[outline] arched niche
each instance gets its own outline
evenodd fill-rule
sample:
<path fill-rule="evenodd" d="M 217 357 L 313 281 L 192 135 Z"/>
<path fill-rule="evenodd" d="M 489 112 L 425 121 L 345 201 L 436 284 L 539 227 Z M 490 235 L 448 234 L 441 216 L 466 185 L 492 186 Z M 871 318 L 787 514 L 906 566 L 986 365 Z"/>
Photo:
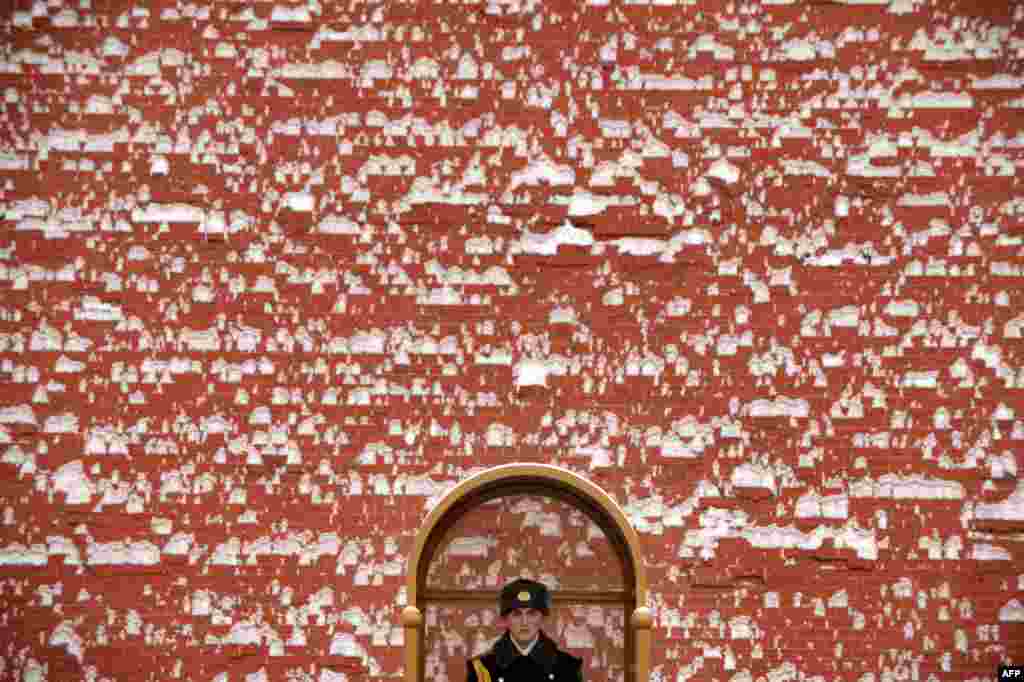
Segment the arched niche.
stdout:
<path fill-rule="evenodd" d="M 637 535 L 619 505 L 600 487 L 567 469 L 550 465 L 527 463 L 515 463 L 490 468 L 463 481 L 450 490 L 430 512 L 419 529 L 407 567 L 406 586 L 406 605 L 402 613 L 405 654 L 405 682 L 424 682 L 423 640 L 425 607 L 429 602 L 464 597 L 456 591 L 427 590 L 427 572 L 435 552 L 448 531 L 469 511 L 496 498 L 520 494 L 543 495 L 564 501 L 586 514 L 604 533 L 618 557 L 623 576 L 624 589 L 613 592 L 594 593 L 557 591 L 552 595 L 555 602 L 603 601 L 621 604 L 629 618 L 624 647 L 626 661 L 625 682 L 647 682 L 649 674 L 650 630 L 652 619 L 647 603 L 647 578 Z"/>

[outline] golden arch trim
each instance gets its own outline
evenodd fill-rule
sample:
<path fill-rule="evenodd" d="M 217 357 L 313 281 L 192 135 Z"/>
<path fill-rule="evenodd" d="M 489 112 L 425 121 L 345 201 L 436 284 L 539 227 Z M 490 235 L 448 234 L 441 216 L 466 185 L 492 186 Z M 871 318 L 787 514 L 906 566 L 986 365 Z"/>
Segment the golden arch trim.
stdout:
<path fill-rule="evenodd" d="M 633 650 L 633 659 L 627 673 L 627 682 L 647 682 L 649 667 L 651 614 L 647 606 L 647 578 L 638 537 L 620 506 L 600 487 L 569 470 L 554 465 L 515 463 L 488 469 L 464 480 L 449 491 L 421 524 L 407 567 L 406 586 L 407 605 L 401 614 L 405 632 L 405 682 L 422 682 L 423 604 L 434 596 L 426 588 L 426 572 L 433 554 L 444 534 L 464 513 L 487 500 L 519 492 L 529 492 L 549 494 L 564 500 L 585 512 L 607 535 L 617 549 L 627 583 L 627 590 L 611 596 L 610 600 L 632 607 L 627 640 Z M 459 597 L 448 590 L 444 598 Z M 472 599 L 468 593 L 465 601 L 477 601 L 480 595 Z"/>

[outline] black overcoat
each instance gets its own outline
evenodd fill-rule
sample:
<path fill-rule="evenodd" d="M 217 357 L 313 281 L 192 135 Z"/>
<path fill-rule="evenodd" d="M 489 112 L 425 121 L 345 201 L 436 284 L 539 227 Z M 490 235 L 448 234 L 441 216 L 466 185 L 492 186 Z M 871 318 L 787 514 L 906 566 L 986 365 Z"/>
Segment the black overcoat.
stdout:
<path fill-rule="evenodd" d="M 540 631 L 537 642 L 527 656 L 523 656 L 512 641 L 510 633 L 506 631 L 490 650 L 469 660 L 467 664 L 467 682 L 582 682 L 582 659 L 559 650 L 555 642 Z"/>

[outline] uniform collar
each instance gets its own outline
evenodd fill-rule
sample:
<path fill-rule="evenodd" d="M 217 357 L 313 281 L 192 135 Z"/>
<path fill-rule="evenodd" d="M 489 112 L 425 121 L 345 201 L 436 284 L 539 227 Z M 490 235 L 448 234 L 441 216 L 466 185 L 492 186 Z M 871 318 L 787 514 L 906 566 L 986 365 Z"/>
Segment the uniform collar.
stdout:
<path fill-rule="evenodd" d="M 534 646 L 539 640 L 539 630 L 534 638 L 524 647 L 519 645 L 519 644 L 514 638 L 510 638 L 513 644 L 520 653 L 522 655 L 529 655 Z"/>
<path fill-rule="evenodd" d="M 537 638 L 527 656 L 549 671 L 553 667 L 556 657 L 558 646 L 540 630 Z M 522 655 L 511 638 L 511 632 L 507 631 L 495 644 L 494 649 L 498 665 L 503 668 L 508 666 L 517 658 Z"/>

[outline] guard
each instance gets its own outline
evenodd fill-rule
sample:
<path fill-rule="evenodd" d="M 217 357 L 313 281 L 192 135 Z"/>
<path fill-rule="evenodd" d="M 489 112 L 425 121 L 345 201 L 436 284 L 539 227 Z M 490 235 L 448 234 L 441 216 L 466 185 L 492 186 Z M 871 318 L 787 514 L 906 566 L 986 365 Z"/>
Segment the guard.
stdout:
<path fill-rule="evenodd" d="M 515 579 L 501 590 L 499 608 L 506 631 L 488 652 L 467 661 L 467 682 L 582 682 L 582 659 L 561 651 L 541 628 L 544 618 L 549 614 L 551 599 L 545 584 L 527 579 Z"/>

